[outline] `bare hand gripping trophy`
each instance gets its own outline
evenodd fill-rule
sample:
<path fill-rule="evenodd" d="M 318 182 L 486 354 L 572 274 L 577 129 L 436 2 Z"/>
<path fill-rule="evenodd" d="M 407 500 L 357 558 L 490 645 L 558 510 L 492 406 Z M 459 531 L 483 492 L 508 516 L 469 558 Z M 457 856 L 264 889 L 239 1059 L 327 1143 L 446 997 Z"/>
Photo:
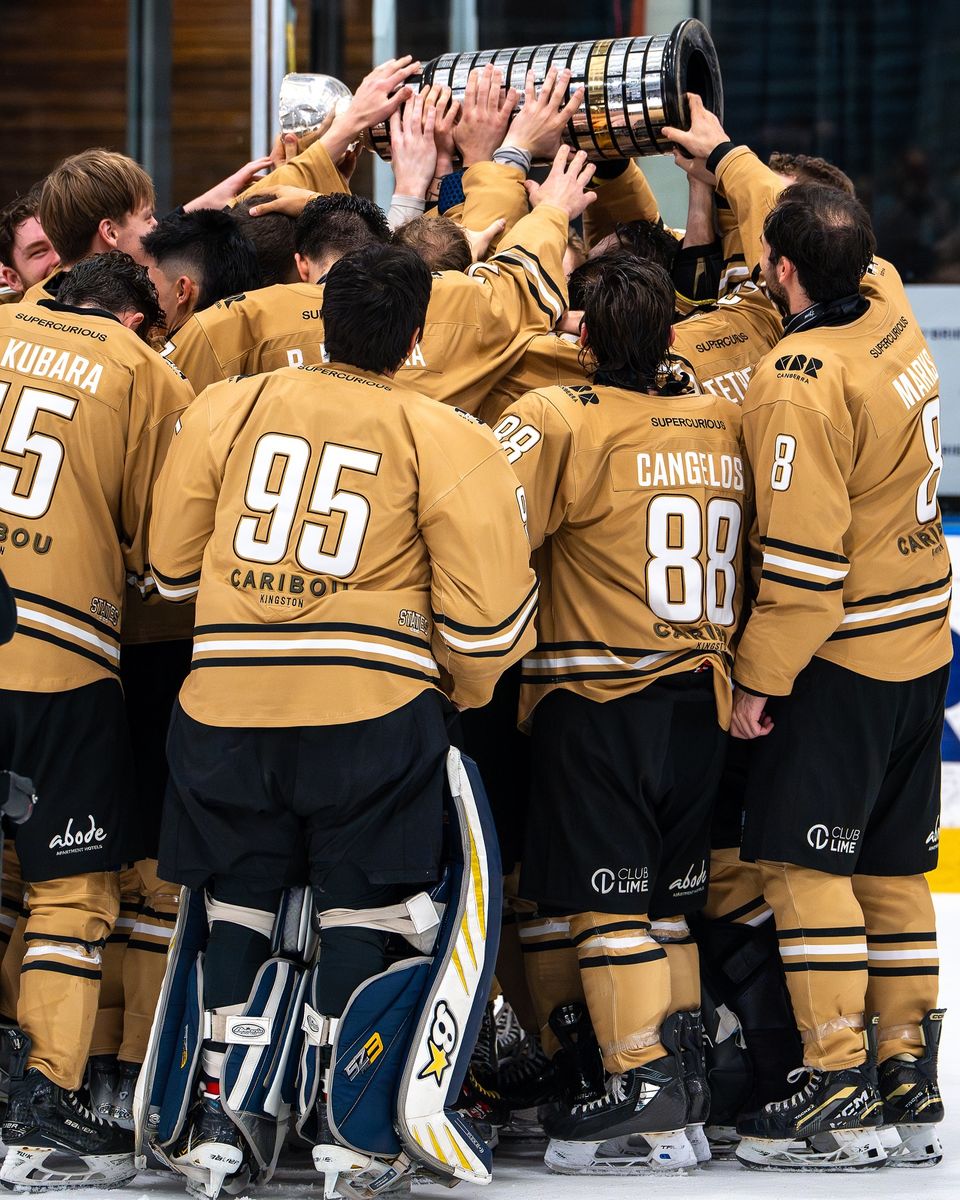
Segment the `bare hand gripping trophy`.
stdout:
<path fill-rule="evenodd" d="M 451 87 L 454 98 L 462 101 L 470 71 L 490 63 L 502 71 L 504 87 L 515 86 L 522 98 L 527 71 L 533 70 L 538 91 L 550 67 L 571 70 L 570 93 L 582 85 L 585 89 L 584 102 L 565 130 L 564 141 L 577 150 L 585 151 L 591 161 L 666 154 L 673 146 L 660 132 L 664 125 L 685 128 L 689 123 L 685 92 L 695 92 L 722 121 L 723 95 L 718 59 L 708 31 L 700 21 L 687 18 L 666 35 L 600 40 L 443 55 L 426 64 L 421 74 L 406 81 L 415 89 L 437 83 Z M 390 158 L 390 136 L 386 123 L 369 130 L 369 145 L 384 159 Z"/>

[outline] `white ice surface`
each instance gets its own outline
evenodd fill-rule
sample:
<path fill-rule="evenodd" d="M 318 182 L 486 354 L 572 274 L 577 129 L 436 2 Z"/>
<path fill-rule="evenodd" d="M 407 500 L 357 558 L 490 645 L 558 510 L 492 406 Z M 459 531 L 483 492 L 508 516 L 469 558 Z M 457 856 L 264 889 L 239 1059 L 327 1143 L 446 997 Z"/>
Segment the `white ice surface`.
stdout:
<path fill-rule="evenodd" d="M 804 1200 L 960 1200 L 960 894 L 936 896 L 941 959 L 941 1006 L 951 1010 L 946 1018 L 939 1076 L 948 1112 L 940 1133 L 945 1148 L 944 1161 L 937 1168 L 872 1170 L 859 1174 L 753 1172 L 732 1163 L 715 1163 L 670 1179 L 563 1177 L 549 1174 L 536 1155 L 496 1153 L 493 1183 L 483 1190 L 462 1183 L 452 1192 L 442 1188 L 414 1187 L 413 1200 L 506 1200 L 601 1200 L 630 1197 L 640 1200 Z M 147 1172 L 122 1191 L 74 1189 L 54 1195 L 86 1200 L 183 1200 L 186 1192 L 163 1175 Z M 250 1191 L 250 1199 L 323 1198 L 319 1174 L 313 1184 L 304 1173 L 293 1178 L 279 1179 Z"/>

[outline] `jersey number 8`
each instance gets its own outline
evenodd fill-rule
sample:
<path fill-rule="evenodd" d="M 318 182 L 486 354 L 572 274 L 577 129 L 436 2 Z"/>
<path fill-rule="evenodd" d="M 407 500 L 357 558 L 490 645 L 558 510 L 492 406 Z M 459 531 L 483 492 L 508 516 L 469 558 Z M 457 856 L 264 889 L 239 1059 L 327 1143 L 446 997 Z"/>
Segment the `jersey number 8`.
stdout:
<path fill-rule="evenodd" d="M 269 432 L 258 439 L 250 467 L 244 498 L 245 507 L 257 515 L 241 515 L 234 538 L 234 551 L 244 560 L 273 565 L 285 560 L 312 454 L 310 443 L 302 437 Z M 356 568 L 370 515 L 369 503 L 364 496 L 340 488 L 341 471 L 350 470 L 377 475 L 382 455 L 376 452 L 325 442 L 312 486 L 306 515 L 341 517 L 339 536 L 335 538 L 328 523 L 303 519 L 296 548 L 296 560 L 304 570 L 339 578 L 349 576 Z M 330 550 L 323 549 L 328 538 L 335 544 Z"/>
<path fill-rule="evenodd" d="M 646 592 L 648 605 L 656 616 L 674 623 L 696 623 L 705 617 L 709 622 L 720 625 L 733 625 L 742 514 L 737 501 L 716 497 L 707 502 L 705 514 L 693 497 L 662 494 L 655 497 L 648 506 L 646 543 L 649 556 L 646 568 Z M 707 561 L 705 570 L 701 560 L 705 525 Z"/>

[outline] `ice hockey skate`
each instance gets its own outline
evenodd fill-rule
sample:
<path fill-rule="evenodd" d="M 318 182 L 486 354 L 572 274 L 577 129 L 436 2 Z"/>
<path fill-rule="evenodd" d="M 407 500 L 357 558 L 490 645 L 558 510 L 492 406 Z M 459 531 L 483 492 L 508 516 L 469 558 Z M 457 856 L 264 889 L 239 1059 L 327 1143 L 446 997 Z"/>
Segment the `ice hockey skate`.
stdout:
<path fill-rule="evenodd" d="M 937 1061 L 944 1010 L 932 1010 L 920 1022 L 924 1051 L 921 1057 L 897 1056 L 884 1062 L 879 1069 L 879 1087 L 883 1100 L 884 1131 L 883 1135 L 889 1166 L 931 1166 L 941 1162 L 943 1150 L 934 1127 L 943 1120 L 944 1108 L 937 1080 Z"/>
<path fill-rule="evenodd" d="M 619 1175 L 678 1170 L 697 1166 L 697 1156 L 686 1135 L 688 1103 L 681 1061 L 669 1054 L 642 1066 L 608 1078 L 603 1096 L 551 1114 L 543 1123 L 551 1139 L 543 1160 L 550 1170 L 562 1174 Z"/>
<path fill-rule="evenodd" d="M 10 1190 L 20 1192 L 46 1191 L 52 1188 L 117 1187 L 133 1180 L 135 1173 L 131 1135 L 106 1121 L 86 1104 L 79 1093 L 59 1087 L 39 1071 L 32 1068 L 11 1079 L 9 1104 L 3 1126 L 3 1140 L 9 1149 L 0 1172 L 0 1183 Z"/>
<path fill-rule="evenodd" d="M 116 1055 L 96 1055 L 88 1060 L 86 1085 L 91 1108 L 106 1120 L 110 1120 L 118 1081 L 118 1067 Z"/>
<path fill-rule="evenodd" d="M 223 1111 L 219 1096 L 205 1091 L 201 1088 L 201 1098 L 194 1110 L 179 1142 L 168 1154 L 171 1164 L 186 1177 L 188 1194 L 214 1200 L 222 1191 L 232 1195 L 243 1191 L 250 1183 L 251 1171 L 246 1144 L 238 1128 Z"/>
<path fill-rule="evenodd" d="M 140 1069 L 140 1064 L 120 1061 L 118 1067 L 115 1088 L 109 1116 L 111 1120 L 122 1129 L 134 1130 L 134 1118 L 133 1107 L 135 1091 Z"/>
<path fill-rule="evenodd" d="M 741 1140 L 736 1151 L 737 1160 L 749 1168 L 792 1170 L 812 1169 L 852 1170 L 879 1167 L 887 1160 L 879 1131 L 882 1121 L 882 1100 L 872 1077 L 872 1068 L 865 1065 L 844 1070 L 824 1072 L 811 1068 L 800 1068 L 789 1075 L 794 1083 L 806 1072 L 809 1080 L 803 1088 L 786 1099 L 767 1104 L 757 1113 L 742 1117 L 737 1124 Z"/>
<path fill-rule="evenodd" d="M 704 1050 L 704 1031 L 700 1011 L 686 1011 L 673 1014 L 664 1021 L 660 1037 L 672 1052 L 679 1053 L 688 1102 L 687 1124 L 685 1131 L 699 1163 L 707 1162 L 712 1158 L 711 1146 L 705 1133 L 704 1126 L 710 1111 L 710 1090 L 707 1080 Z"/>

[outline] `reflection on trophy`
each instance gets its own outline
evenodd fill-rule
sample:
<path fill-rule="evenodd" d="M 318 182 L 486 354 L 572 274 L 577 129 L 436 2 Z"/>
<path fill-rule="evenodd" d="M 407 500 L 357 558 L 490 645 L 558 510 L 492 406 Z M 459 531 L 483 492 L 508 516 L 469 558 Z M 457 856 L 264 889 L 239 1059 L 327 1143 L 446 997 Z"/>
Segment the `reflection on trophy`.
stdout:
<path fill-rule="evenodd" d="M 568 125 L 563 141 L 576 149 L 585 151 L 591 160 L 657 155 L 669 152 L 673 145 L 660 135 L 662 126 L 688 127 L 689 115 L 684 93 L 699 93 L 706 107 L 723 119 L 723 94 L 718 59 L 708 31 L 700 21 L 687 18 L 668 35 L 601 40 L 442 55 L 424 66 L 421 76 L 407 80 L 415 89 L 437 83 L 451 87 L 454 98 L 462 100 L 470 70 L 491 63 L 503 72 L 504 87 L 514 86 L 522 96 L 527 71 L 532 69 L 538 90 L 550 67 L 571 69 L 570 91 L 585 86 L 584 103 Z M 389 129 L 382 123 L 369 131 L 369 144 L 384 159 L 390 158 Z"/>
<path fill-rule="evenodd" d="M 300 135 L 318 128 L 322 125 L 331 111 L 341 112 L 350 101 L 352 94 L 349 88 L 337 78 L 323 74 L 292 73 L 285 75 L 282 81 L 279 100 L 280 129 L 282 133 L 292 132 Z"/>

